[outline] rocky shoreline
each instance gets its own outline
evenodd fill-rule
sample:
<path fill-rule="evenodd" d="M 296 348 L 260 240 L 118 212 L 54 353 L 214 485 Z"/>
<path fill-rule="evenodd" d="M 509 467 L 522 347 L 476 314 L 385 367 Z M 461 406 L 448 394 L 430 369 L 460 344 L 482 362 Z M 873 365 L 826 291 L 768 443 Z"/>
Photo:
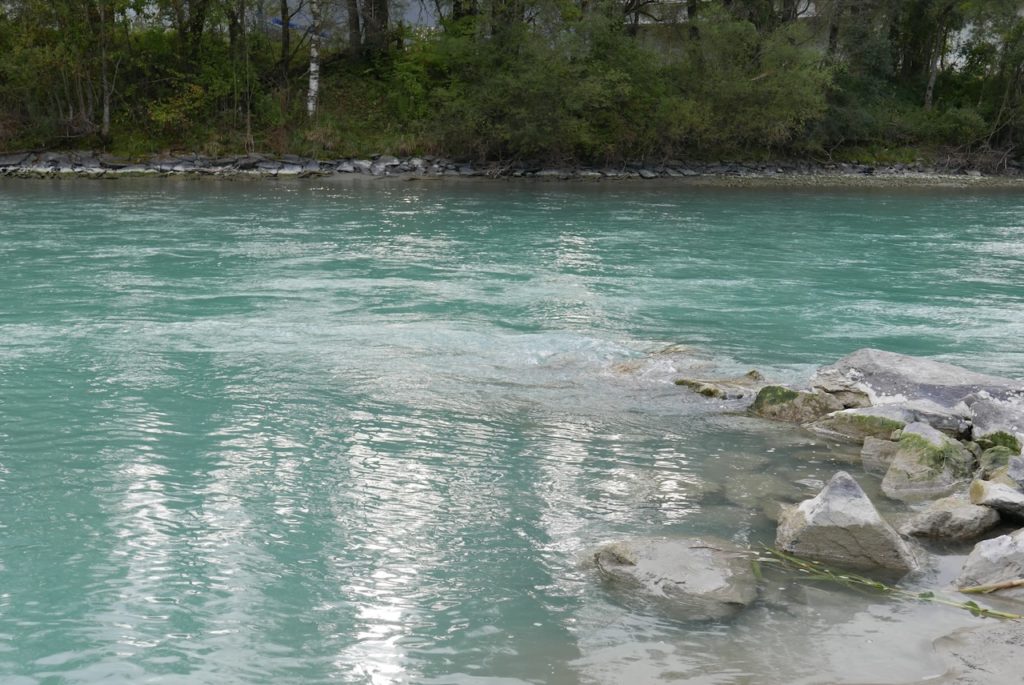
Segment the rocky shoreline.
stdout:
<path fill-rule="evenodd" d="M 943 185 L 966 186 L 980 185 L 1017 186 L 1024 184 L 1024 165 L 1009 164 L 999 175 L 984 174 L 978 169 L 955 165 L 931 166 L 918 163 L 882 165 L 801 161 L 699 163 L 670 160 L 660 164 L 629 163 L 613 167 L 551 167 L 526 163 L 481 165 L 428 156 L 416 157 L 399 157 L 391 155 L 321 160 L 291 155 L 277 157 L 259 154 L 213 157 L 194 154 L 158 155 L 142 160 L 131 160 L 93 151 L 70 152 L 20 152 L 0 154 L 0 177 L 53 179 L 61 178 L 114 179 L 132 177 L 298 178 L 321 177 L 352 177 L 417 179 L 466 178 L 498 178 L 558 181 L 639 180 L 671 179 L 739 184 L 773 183 L 780 180 L 799 185 Z"/>
<path fill-rule="evenodd" d="M 776 536 L 772 553 L 805 563 L 894 581 L 934 565 L 932 543 L 974 545 L 946 593 L 952 603 L 984 616 L 1012 619 L 940 639 L 934 646 L 949 667 L 943 682 L 1011 684 L 1015 653 L 1024 643 L 1024 524 L 1024 381 L 986 375 L 944 363 L 873 349 L 862 349 L 818 370 L 804 386 L 773 385 L 757 372 L 726 379 L 679 378 L 677 386 L 767 420 L 785 422 L 829 439 L 860 446 L 860 460 L 839 470 L 809 499 L 775 502 Z M 636 538 L 616 541 L 595 551 L 593 560 L 610 592 L 646 596 L 665 614 L 691 621 L 735 617 L 765 592 L 757 567 L 765 560 L 760 553 L 716 538 Z M 889 521 L 861 487 L 880 480 L 879 497 L 905 510 Z M 1010 603 L 1010 612 L 992 611 L 972 600 L 980 596 Z M 930 591 L 912 597 L 935 597 Z"/>

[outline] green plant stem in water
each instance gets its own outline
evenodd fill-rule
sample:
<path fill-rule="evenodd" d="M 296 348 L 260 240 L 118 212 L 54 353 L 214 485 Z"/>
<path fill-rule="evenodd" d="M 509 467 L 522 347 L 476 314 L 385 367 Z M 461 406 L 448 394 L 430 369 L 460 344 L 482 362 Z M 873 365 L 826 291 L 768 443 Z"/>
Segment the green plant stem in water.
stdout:
<path fill-rule="evenodd" d="M 959 601 L 939 595 L 932 591 L 924 591 L 918 592 L 901 589 L 873 579 L 850 573 L 834 571 L 815 561 L 807 560 L 768 546 L 763 547 L 769 556 L 759 558 L 753 562 L 757 564 L 764 562 L 773 563 L 784 569 L 795 572 L 808 580 L 834 582 L 854 589 L 867 588 L 901 599 L 932 602 L 968 611 L 973 615 L 986 618 L 995 618 L 1009 620 L 1020 620 L 1024 616 L 980 606 L 974 601 Z"/>

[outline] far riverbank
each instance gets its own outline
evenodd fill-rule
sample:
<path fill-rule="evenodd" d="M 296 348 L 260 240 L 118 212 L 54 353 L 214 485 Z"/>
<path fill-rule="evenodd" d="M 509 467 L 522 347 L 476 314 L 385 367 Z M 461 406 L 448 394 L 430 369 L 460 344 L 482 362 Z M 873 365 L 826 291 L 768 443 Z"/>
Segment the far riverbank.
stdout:
<path fill-rule="evenodd" d="M 541 181 L 637 181 L 672 180 L 691 184 L 725 186 L 876 187 L 982 187 L 1013 188 L 1024 187 L 1024 171 L 1011 166 L 999 174 L 985 174 L 975 169 L 907 164 L 878 165 L 805 161 L 753 162 L 716 162 L 700 163 L 671 160 L 658 164 L 636 163 L 605 167 L 550 167 L 523 163 L 501 164 L 474 164 L 435 157 L 399 157 L 391 155 L 322 160 L 290 155 L 278 157 L 259 154 L 213 157 L 194 154 L 161 155 L 138 161 L 88 151 L 71 152 L 20 152 L 0 155 L 0 177 L 48 179 L 75 178 L 104 179 L 171 176 L 251 179 L 321 177 L 399 178 L 409 180 L 434 180 L 455 178 L 530 179 Z"/>

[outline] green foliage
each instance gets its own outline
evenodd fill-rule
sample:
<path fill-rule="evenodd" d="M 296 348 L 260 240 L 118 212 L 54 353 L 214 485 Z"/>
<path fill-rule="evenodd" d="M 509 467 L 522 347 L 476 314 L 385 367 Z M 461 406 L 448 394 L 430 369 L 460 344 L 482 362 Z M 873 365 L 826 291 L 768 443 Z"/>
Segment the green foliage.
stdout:
<path fill-rule="evenodd" d="M 831 81 L 831 70 L 824 66 L 805 26 L 792 24 L 767 33 L 758 31 L 753 24 L 719 15 L 706 15 L 699 23 L 699 38 L 692 41 L 684 58 L 671 67 L 677 76 L 680 96 L 693 104 L 678 111 L 690 115 L 686 131 L 691 142 L 699 149 L 785 148 L 803 133 L 807 124 L 817 120 L 825 111 L 827 90 Z"/>
<path fill-rule="evenodd" d="M 330 155 L 410 151 L 477 159 L 610 164 L 642 159 L 799 156 L 911 161 L 925 152 L 947 148 L 965 154 L 1000 149 L 1012 153 L 1024 135 L 1024 25 L 1017 0 L 879 0 L 852 8 L 849 2 L 821 0 L 814 16 L 799 16 L 800 3 L 753 0 L 701 0 L 695 20 L 685 22 L 686 6 L 569 0 L 464 0 L 445 4 L 438 28 L 372 27 L 387 42 L 347 46 L 335 40 L 324 43 L 320 105 L 316 118 L 306 117 L 304 98 L 308 42 L 300 29 L 291 31 L 292 55 L 282 61 L 281 36 L 258 22 L 254 3 L 231 0 L 187 3 L 128 0 L 10 0 L 0 5 L 0 147 L 102 147 L 139 154 L 173 148 L 230 151 L 252 148 Z M 105 109 L 111 114 L 110 131 L 102 134 Z"/>

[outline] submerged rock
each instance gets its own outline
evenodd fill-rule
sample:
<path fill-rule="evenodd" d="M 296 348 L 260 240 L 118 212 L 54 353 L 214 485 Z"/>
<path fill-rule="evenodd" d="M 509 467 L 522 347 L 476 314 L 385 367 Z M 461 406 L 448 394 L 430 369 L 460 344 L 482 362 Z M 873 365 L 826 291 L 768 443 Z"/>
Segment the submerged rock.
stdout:
<path fill-rule="evenodd" d="M 722 399 L 739 399 L 753 395 L 763 384 L 765 379 L 757 370 L 752 370 L 742 376 L 724 379 L 704 379 L 680 378 L 675 381 L 676 385 L 686 387 L 706 397 Z"/>
<path fill-rule="evenodd" d="M 760 389 L 751 408 L 753 413 L 764 418 L 799 423 L 807 423 L 844 408 L 843 404 L 833 396 L 818 392 L 812 393 L 796 391 L 777 385 L 769 385 Z"/>
<path fill-rule="evenodd" d="M 926 508 L 909 519 L 900 529 L 901 534 L 955 540 L 968 540 L 979 536 L 996 525 L 1000 520 L 999 512 L 986 506 L 980 506 L 971 502 L 967 495 L 959 493 L 934 501 Z"/>
<path fill-rule="evenodd" d="M 724 484 L 724 498 L 731 503 L 749 510 L 758 508 L 772 510 L 778 507 L 767 506 L 772 502 L 792 504 L 801 500 L 806 491 L 798 484 L 775 475 L 764 473 L 748 473 L 738 472 L 730 475 Z"/>
<path fill-rule="evenodd" d="M 882 490 L 890 498 L 905 501 L 947 495 L 967 482 L 974 468 L 974 456 L 962 445 L 929 425 L 921 423 L 913 423 L 904 428 L 900 437 L 896 453 L 882 481 Z"/>
<path fill-rule="evenodd" d="M 985 621 L 981 627 L 963 628 L 934 642 L 936 650 L 949 667 L 946 674 L 933 682 L 945 685 L 1019 685 L 1021 680 L 1020 656 L 1024 641 L 1024 621 Z"/>
<path fill-rule="evenodd" d="M 784 511 L 777 533 L 776 544 L 780 549 L 800 556 L 851 569 L 878 569 L 902 573 L 917 569 L 917 563 L 912 550 L 893 528 L 882 519 L 875 507 L 856 481 L 847 473 L 842 471 L 835 474 L 822 491 L 816 496 Z"/>
<path fill-rule="evenodd" d="M 1024 578 L 1024 528 L 1013 533 L 977 543 L 966 560 L 955 582 L 959 588 L 963 588 L 994 584 Z M 1024 591 L 1019 589 L 1010 594 L 1020 596 Z"/>
<path fill-rule="evenodd" d="M 749 553 L 729 542 L 712 538 L 675 538 L 653 537 L 633 539 L 614 543 L 601 548 L 594 554 L 594 562 L 610 590 L 624 600 L 655 607 L 661 613 L 679 620 L 704 620 L 730 618 L 756 599 L 756 581 L 751 567 Z"/>

